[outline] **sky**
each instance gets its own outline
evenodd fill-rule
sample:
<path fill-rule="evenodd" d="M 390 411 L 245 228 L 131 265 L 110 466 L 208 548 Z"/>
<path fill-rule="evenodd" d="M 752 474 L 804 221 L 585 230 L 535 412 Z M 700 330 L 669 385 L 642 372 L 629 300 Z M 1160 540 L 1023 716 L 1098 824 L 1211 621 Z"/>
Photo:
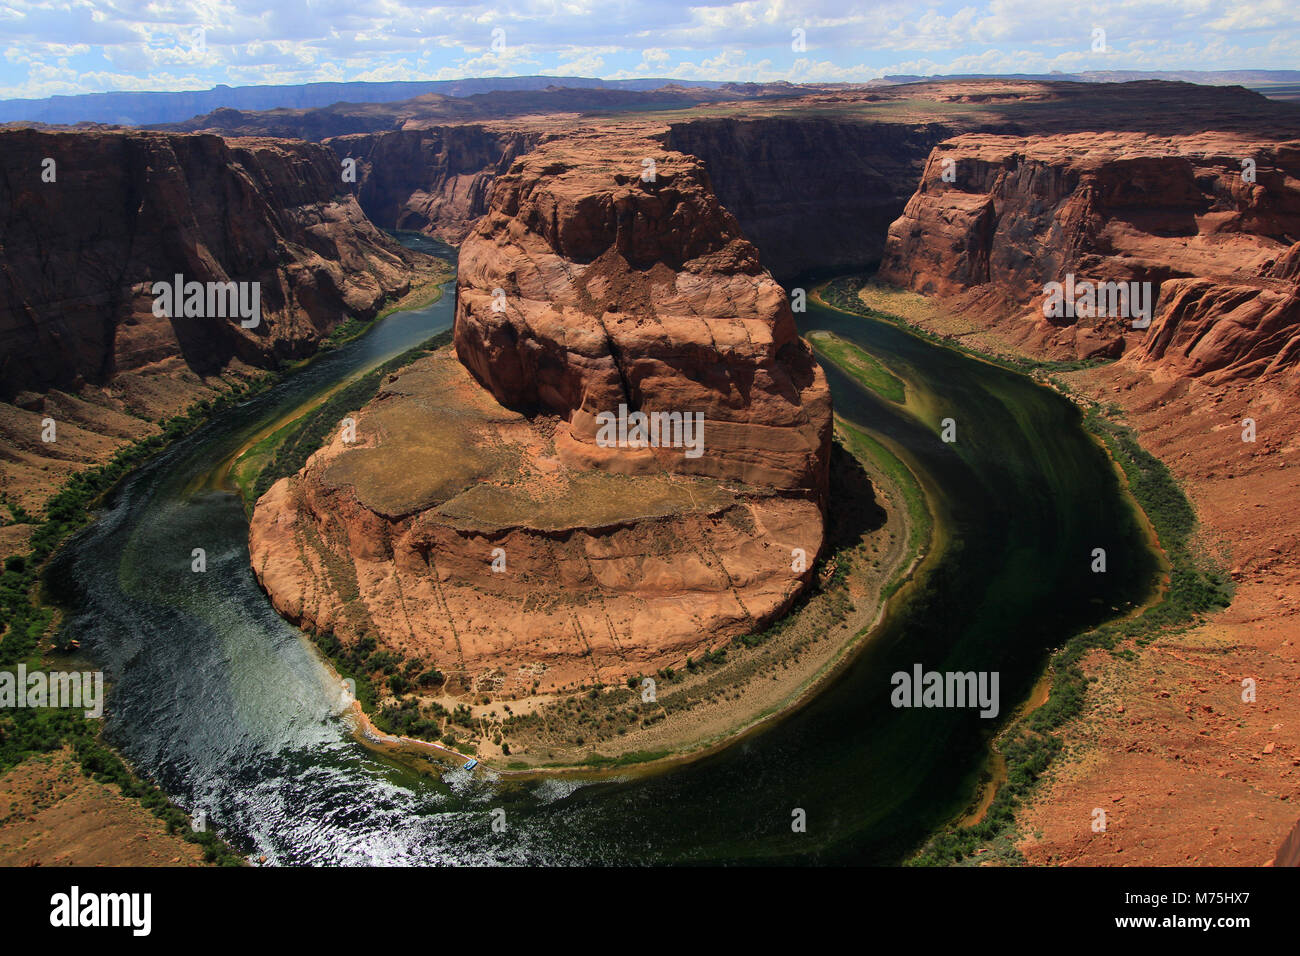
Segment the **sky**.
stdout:
<path fill-rule="evenodd" d="M 824 0 L 756 0 L 728 3 L 668 0 L 500 0 L 495 2 L 384 0 L 0 0 L 0 98 L 129 90 L 195 90 L 223 83 L 234 86 L 347 80 L 430 80 L 532 74 L 593 76 L 612 79 L 648 76 L 721 81 L 864 81 L 887 74 L 1050 72 L 1056 70 L 1300 69 L 1300 3 L 1295 0 L 1138 0 L 1092 3 L 1075 0 L 927 0 L 871 2 Z"/>

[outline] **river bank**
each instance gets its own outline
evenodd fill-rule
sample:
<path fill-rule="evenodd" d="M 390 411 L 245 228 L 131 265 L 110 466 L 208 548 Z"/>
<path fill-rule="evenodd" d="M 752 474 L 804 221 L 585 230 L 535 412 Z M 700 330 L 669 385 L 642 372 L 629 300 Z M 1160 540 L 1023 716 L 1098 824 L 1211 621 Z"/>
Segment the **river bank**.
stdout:
<path fill-rule="evenodd" d="M 1045 773 L 1061 745 L 1055 733 L 1078 709 L 1078 701 L 1086 692 L 1086 681 L 1073 662 L 1089 648 L 1105 644 L 1113 629 L 1144 629 L 1143 617 L 1168 603 L 1169 574 L 1176 569 L 1162 546 L 1156 525 L 1144 508 L 1152 508 L 1161 519 L 1170 505 L 1155 498 L 1147 487 L 1135 494 L 1132 477 L 1139 466 L 1131 450 L 1116 443 L 1115 426 L 1102 425 L 1095 417 L 1095 403 L 1080 403 L 1091 434 L 1110 459 L 1121 488 L 1152 552 L 1159 556 L 1159 578 L 1145 601 L 1098 629 L 1075 635 L 1052 657 L 1027 698 L 1019 704 L 992 741 L 976 795 L 960 815 L 932 838 L 913 861 L 919 863 L 953 863 L 983 857 L 982 862 L 1021 863 L 1019 851 L 1010 845 L 1007 836 L 1014 831 L 1012 809 L 1034 791 L 1038 777 Z M 985 353 L 955 344 L 950 327 L 939 321 L 930 326 L 915 318 L 942 314 L 931 302 L 883 287 L 838 279 L 829 303 L 825 294 L 830 282 L 813 291 L 814 301 L 840 311 L 897 322 L 942 347 L 950 347 L 970 357 L 1048 380 L 1043 383 L 1070 399 L 1070 389 L 1062 387 L 1046 373 L 1063 371 L 1060 363 L 1039 363 L 1028 357 L 997 351 Z M 885 309 L 903 303 L 908 318 Z M 1050 700 L 1057 705 L 1043 712 Z M 1178 613 L 1189 613 L 1180 605 Z"/>
<path fill-rule="evenodd" d="M 823 329 L 873 354 L 886 355 L 914 390 L 921 416 L 909 413 L 829 365 L 842 441 L 865 428 L 937 489 L 937 529 L 952 528 L 951 545 L 929 551 L 933 565 L 900 588 L 875 630 L 802 703 L 730 744 L 659 773 L 629 773 L 625 767 L 534 777 L 420 768 L 367 751 L 338 717 L 339 682 L 308 643 L 270 608 L 248 567 L 247 518 L 238 496 L 202 488 L 202 481 L 256 434 L 381 355 L 397 354 L 451 324 L 447 298 L 423 318 L 403 312 L 289 381 L 225 413 L 124 480 L 103 517 L 61 553 L 50 584 L 71 609 L 65 627 L 117 681 L 108 719 L 114 745 L 185 806 L 211 806 L 214 824 L 243 850 L 273 863 L 421 862 L 814 861 L 897 862 L 971 800 L 986 751 L 989 725 L 968 710 L 898 710 L 889 704 L 889 675 L 920 660 L 959 669 L 1001 670 L 1006 700 L 1027 696 L 1042 668 L 1032 666 L 1057 632 L 1096 617 L 1095 598 L 1123 607 L 1129 596 L 1138 528 L 1112 527 L 1117 577 L 1079 579 L 1074 564 L 1058 555 L 1066 535 L 1076 551 L 1123 512 L 1111 467 L 1053 393 L 917 341 L 880 322 L 868 324 L 815 306 L 802 330 Z M 961 435 L 985 438 L 954 449 L 940 442 L 929 418 L 949 405 L 962 408 Z M 504 806 L 512 823 L 500 834 L 486 823 L 484 806 Z M 207 547 L 208 573 L 191 573 L 189 552 L 195 544 Z M 808 832 L 790 831 L 791 807 L 807 812 Z M 1048 594 L 1068 617 L 1036 614 Z M 693 676 L 707 682 L 715 665 L 698 663 Z M 1018 451 L 1027 442 L 1044 453 L 1026 458 Z"/>
<path fill-rule="evenodd" d="M 388 693 L 385 677 L 324 631 L 311 636 L 338 680 L 353 678 L 359 699 L 350 709 L 357 739 L 368 747 L 401 759 L 414 755 L 456 765 L 473 755 L 490 770 L 512 776 L 581 773 L 598 769 L 637 767 L 638 772 L 652 772 L 711 753 L 803 703 L 834 675 L 884 616 L 886 600 L 902 587 L 929 548 L 932 522 L 921 484 L 893 453 L 858 429 L 841 420 L 832 465 L 833 534 L 815 574 L 813 588 L 791 611 L 760 634 L 748 634 L 693 661 L 690 657 L 659 669 L 653 701 L 642 700 L 640 682 L 560 694 L 485 698 L 481 693 Z M 227 488 L 232 472 L 248 506 L 275 479 L 291 472 L 321 441 L 310 437 L 317 417 L 328 427 L 366 402 L 383 375 L 396 375 L 417 356 L 414 352 L 370 372 L 336 385 L 262 427 L 196 485 Z M 413 708 L 445 715 L 424 737 L 403 733 L 393 714 L 404 716 Z M 591 747 L 583 738 L 586 725 L 600 725 L 630 711 L 635 717 Z M 282 463 L 278 449 L 288 444 L 301 451 Z"/>
<path fill-rule="evenodd" d="M 1175 590 L 1151 619 L 1131 616 L 1108 631 L 1079 635 L 1053 663 L 1052 673 L 1065 673 L 1063 692 L 1088 691 L 1035 729 L 1054 738 L 1056 757 L 1035 773 L 1043 778 L 997 826 L 984 831 L 968 857 L 1061 865 L 1267 863 L 1294 821 L 1297 756 L 1279 734 L 1300 712 L 1293 686 L 1297 637 L 1296 565 L 1282 558 L 1284 542 L 1296 539 L 1295 518 L 1276 502 L 1296 486 L 1286 435 L 1295 435 L 1287 382 L 1269 381 L 1214 387 L 1131 368 L 1125 361 L 1064 367 L 1015 350 L 996 328 L 944 313 L 942 303 L 885 287 L 867 286 L 862 295 L 863 306 L 896 314 L 910 325 L 970 349 L 985 349 L 992 360 L 1039 368 L 1042 378 L 1089 411 L 1090 428 L 1126 472 L 1171 561 Z M 1253 415 L 1270 424 L 1259 448 L 1238 440 L 1241 421 Z M 1269 688 L 1267 701 L 1244 701 L 1246 680 Z M 1222 596 L 1196 592 L 1198 579 Z M 1012 735 L 1027 730 L 1028 720 L 1013 725 Z M 1102 809 L 1105 829 L 1093 829 Z"/>
<path fill-rule="evenodd" d="M 634 765 L 639 772 L 653 772 L 712 753 L 804 702 L 839 671 L 854 649 L 882 621 L 886 607 L 884 598 L 908 577 L 924 557 L 929 536 L 929 512 L 923 502 L 919 509 L 915 477 L 896 456 L 841 419 L 837 420 L 837 434 L 842 442 L 850 432 L 856 455 L 892 506 L 886 526 L 891 546 L 883 560 L 873 562 L 880 574 L 866 581 L 852 571 L 840 584 L 866 598 L 866 607 L 857 604 L 845 619 L 831 622 L 854 635 L 848 642 L 832 643 L 818 653 L 804 623 L 813 612 L 805 605 L 773 628 L 779 637 L 766 643 L 762 653 L 740 657 L 748 649 L 743 642 L 733 642 L 733 659 L 691 663 L 686 673 L 666 678 L 671 692 L 653 708 L 655 716 L 618 741 L 583 754 L 552 746 L 544 763 L 523 761 L 500 746 L 498 701 L 481 704 L 450 698 L 437 700 L 445 709 L 466 708 L 471 719 L 488 725 L 471 751 L 490 771 L 507 775 L 586 774 L 599 770 L 622 773 Z M 466 759 L 463 751 L 425 740 L 384 732 L 357 703 L 353 708 L 357 738 L 369 747 L 399 758 L 413 754 L 455 764 Z M 810 336 L 827 358 L 870 388 L 904 405 L 902 384 L 864 353 L 848 354 L 855 347 L 816 331 Z M 552 696 L 543 700 L 513 701 L 515 722 L 556 707 L 567 699 Z M 252 447 L 324 400 L 324 395 L 262 431 L 233 457 L 242 458 Z M 637 705 L 639 687 L 626 694 L 610 688 L 600 696 L 586 697 L 611 709 Z M 752 692 L 756 676 L 773 672 L 778 665 L 782 672 L 760 686 L 762 706 L 754 717 L 737 715 L 754 712 Z M 978 800 L 980 815 L 963 823 L 978 822 L 994 799 L 995 786 Z M 820 288 L 812 296 L 821 306 L 836 308 L 820 297 Z M 1002 756 L 994 751 L 989 758 L 1001 764 Z M 571 695 L 566 701 L 581 701 L 585 695 Z M 832 559 L 851 560 L 848 554 L 836 554 Z M 904 471 L 914 487 L 903 484 Z M 873 446 L 876 460 L 866 451 Z"/>
<path fill-rule="evenodd" d="M 447 712 L 463 707 L 469 719 L 487 725 L 471 751 L 488 772 L 519 779 L 657 773 L 720 751 L 802 705 L 839 674 L 884 618 L 890 598 L 906 585 L 931 549 L 931 523 L 922 491 L 904 465 L 850 424 L 837 421 L 838 480 L 856 485 L 843 488 L 842 508 L 858 513 L 831 511 L 843 528 L 858 529 L 864 504 L 879 513 L 862 532 L 839 535 L 818 568 L 815 588 L 762 634 L 744 636 L 698 661 L 688 659 L 657 674 L 655 701 L 643 702 L 641 685 L 518 700 L 478 702 L 473 697 L 436 699 Z M 401 758 L 409 753 L 459 764 L 466 754 L 435 742 L 383 732 L 358 705 L 355 709 L 358 738 L 368 746 Z M 611 714 L 632 709 L 639 722 L 593 747 L 564 747 L 566 736 Z M 870 483 L 843 475 L 850 454 Z M 492 735 L 504 728 L 509 741 Z M 852 498 L 865 492 L 870 501 Z"/>
<path fill-rule="evenodd" d="M 177 385 L 156 408 L 172 409 L 188 395 L 190 402 L 174 414 L 152 422 L 138 406 L 125 413 L 113 389 L 89 389 L 91 400 L 56 393 L 43 397 L 39 408 L 2 407 L 19 415 L 15 423 L 0 414 L 0 427 L 19 427 L 32 415 L 58 414 L 58 447 L 72 445 L 72 458 L 60 462 L 74 466 L 65 479 L 50 481 L 50 468 L 19 454 L 0 471 L 11 521 L 0 529 L 0 557 L 3 561 L 0 665 L 26 664 L 31 670 L 93 667 L 73 637 L 58 638 L 66 615 L 40 586 L 49 563 L 72 536 L 95 520 L 95 513 L 123 482 L 223 411 L 248 402 L 284 380 L 307 370 L 320 358 L 372 329 L 380 316 L 367 322 L 346 321 L 314 356 L 271 373 L 234 365 L 221 376 L 203 380 L 168 366 L 160 374 Z M 245 860 L 214 831 L 194 826 L 189 816 L 103 738 L 101 723 L 74 712 L 22 709 L 0 719 L 0 770 L 15 781 L 49 777 L 45 765 L 60 752 L 80 766 L 85 776 L 80 782 L 68 778 L 59 804 L 33 828 L 15 817 L 0 829 L 0 844 L 11 838 L 34 847 L 60 833 L 67 839 L 72 822 L 61 818 L 71 807 L 93 805 L 113 815 L 122 840 L 153 839 L 169 862 L 193 859 L 236 866 Z M 58 855 L 58 863 L 131 862 L 130 850 L 89 844 L 81 850 Z M 450 271 L 444 264 L 432 282 L 419 283 L 394 305 L 417 309 L 437 299 Z M 44 474 L 42 481 L 29 481 L 28 470 Z M 113 798 L 103 784 L 113 784 L 121 797 Z"/>

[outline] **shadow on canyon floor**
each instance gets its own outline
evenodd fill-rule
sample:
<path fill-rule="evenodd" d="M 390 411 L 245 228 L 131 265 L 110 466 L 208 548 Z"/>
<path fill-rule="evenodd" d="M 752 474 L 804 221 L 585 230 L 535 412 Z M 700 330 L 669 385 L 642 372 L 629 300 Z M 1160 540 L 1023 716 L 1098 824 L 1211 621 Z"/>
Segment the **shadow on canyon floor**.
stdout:
<path fill-rule="evenodd" d="M 830 466 L 830 484 L 825 554 L 832 555 L 844 548 L 852 548 L 866 536 L 884 526 L 887 516 L 877 497 L 874 485 L 860 462 L 837 442 L 833 442 L 831 447 Z"/>

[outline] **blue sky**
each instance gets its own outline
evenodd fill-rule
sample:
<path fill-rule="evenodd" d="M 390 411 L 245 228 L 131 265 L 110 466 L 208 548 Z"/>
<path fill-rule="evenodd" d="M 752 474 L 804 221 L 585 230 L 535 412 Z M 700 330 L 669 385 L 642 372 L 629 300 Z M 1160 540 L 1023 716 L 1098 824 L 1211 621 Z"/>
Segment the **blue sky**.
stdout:
<path fill-rule="evenodd" d="M 1092 3 L 1067 0 L 860 2 L 800 0 L 731 3 L 600 0 L 501 0 L 491 3 L 402 0 L 115 0 L 0 0 L 0 98 L 118 90 L 206 89 L 218 83 L 237 85 L 341 80 L 411 80 L 542 73 L 619 78 L 649 76 L 718 80 L 861 81 L 891 73 L 1037 72 L 1100 69 L 1300 69 L 1300 4 L 1294 0 L 1143 0 Z M 1097 29 L 1105 30 L 1105 50 L 1093 49 Z M 794 49 L 797 29 L 803 31 L 804 49 Z"/>

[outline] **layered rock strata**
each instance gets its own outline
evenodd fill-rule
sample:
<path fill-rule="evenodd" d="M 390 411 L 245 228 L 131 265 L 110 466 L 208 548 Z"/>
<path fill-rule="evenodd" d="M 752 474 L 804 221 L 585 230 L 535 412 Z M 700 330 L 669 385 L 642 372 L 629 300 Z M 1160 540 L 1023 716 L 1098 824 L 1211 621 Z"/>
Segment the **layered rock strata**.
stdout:
<path fill-rule="evenodd" d="M 181 356 L 189 369 L 202 375 L 217 373 L 234 360 L 261 367 L 310 354 L 333 328 L 348 316 L 372 317 L 387 298 L 404 293 L 432 261 L 403 249 L 371 224 L 342 185 L 338 160 L 327 148 L 309 143 L 268 140 L 223 140 L 215 136 L 112 131 L 53 132 L 11 128 L 0 133 L 0 252 L 0 396 L 109 383 L 117 374 Z M 237 319 L 155 316 L 153 283 L 172 282 L 179 273 L 186 282 L 259 283 L 260 322 L 245 329 Z"/>
<path fill-rule="evenodd" d="M 1272 142 L 1230 134 L 1211 133 L 1160 138 L 1138 133 L 1080 133 L 1060 136 L 1020 138 L 971 134 L 944 141 L 931 155 L 917 191 L 889 233 L 880 274 L 886 281 L 941 298 L 954 310 L 996 327 L 1030 350 L 1060 358 L 1116 357 L 1131 349 L 1131 361 L 1224 380 L 1295 366 L 1300 330 L 1296 280 L 1300 233 L 1300 141 Z M 1068 282 L 1081 289 L 1081 283 L 1149 283 L 1150 315 L 1044 314 L 1049 282 Z"/>
<path fill-rule="evenodd" d="M 357 442 L 338 440 L 315 455 L 299 475 L 278 482 L 257 505 L 249 536 L 254 570 L 282 614 L 350 640 L 366 633 L 409 658 L 434 662 L 461 687 L 516 696 L 648 675 L 763 625 L 790 605 L 806 583 L 822 543 L 831 411 L 826 379 L 795 331 L 788 301 L 715 197 L 699 162 L 638 137 L 604 132 L 546 140 L 498 179 L 489 211 L 461 249 L 454 351 L 422 360 L 393 378 L 357 416 Z M 635 412 L 701 415 L 703 447 L 617 447 L 598 441 L 601 414 Z"/>
<path fill-rule="evenodd" d="M 491 209 L 461 250 L 455 335 L 457 353 L 476 379 L 507 407 L 558 414 L 568 423 L 556 444 L 565 463 L 626 473 L 661 470 L 741 481 L 819 498 L 825 493 L 830 400 L 823 374 L 797 333 L 788 301 L 729 212 L 717 201 L 700 160 L 665 150 L 653 141 L 594 133 L 557 137 L 528 155 L 496 183 Z M 707 454 L 691 458 L 674 449 L 601 448 L 598 415 L 621 407 L 648 412 L 701 412 L 707 424 Z"/>
<path fill-rule="evenodd" d="M 776 116 L 750 119 L 697 119 L 673 124 L 662 140 L 668 147 L 703 159 L 724 204 L 742 225 L 747 236 L 762 250 L 764 264 L 782 279 L 861 267 L 881 260 L 887 228 L 902 213 L 934 145 L 963 129 L 940 123 L 868 123 L 858 119 L 811 116 Z"/>
<path fill-rule="evenodd" d="M 493 178 L 507 171 L 516 159 L 536 145 L 541 133 L 524 130 L 494 130 L 479 125 L 441 126 L 336 137 L 325 142 L 343 160 L 351 158 L 357 162 L 355 192 L 361 206 L 371 220 L 392 229 L 421 231 L 451 243 L 460 243 L 486 211 Z"/>

